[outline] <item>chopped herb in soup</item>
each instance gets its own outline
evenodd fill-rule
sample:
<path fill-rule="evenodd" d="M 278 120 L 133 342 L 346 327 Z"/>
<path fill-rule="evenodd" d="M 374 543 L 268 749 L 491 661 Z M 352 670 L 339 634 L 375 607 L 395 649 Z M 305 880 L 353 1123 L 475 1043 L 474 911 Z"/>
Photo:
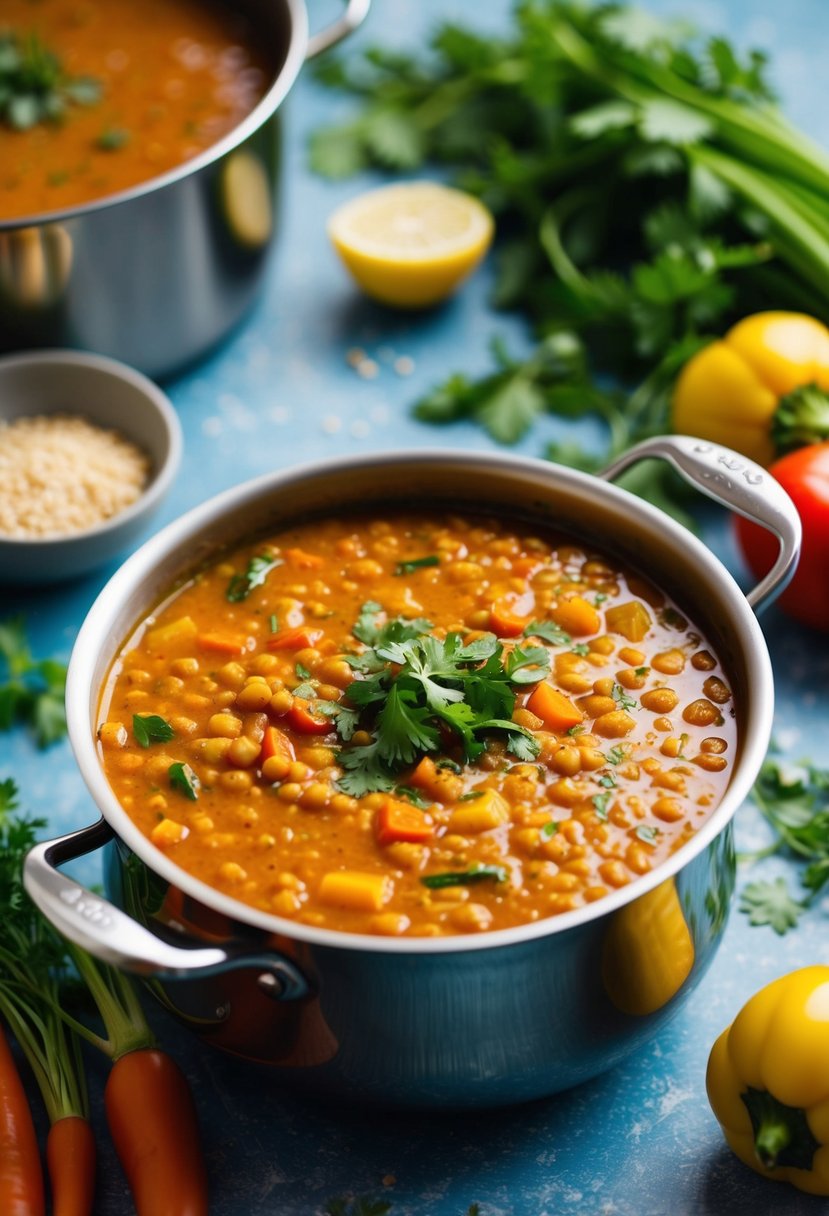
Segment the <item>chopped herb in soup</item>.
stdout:
<path fill-rule="evenodd" d="M 569 540 L 492 519 L 392 515 L 310 523 L 240 549 L 195 576 L 140 626 L 122 650 L 104 693 L 98 735 L 107 776 L 124 809 L 153 843 L 192 875 L 250 905 L 308 925 L 372 934 L 436 936 L 506 928 L 577 909 L 647 874 L 691 837 L 717 804 L 727 786 L 737 738 L 729 679 L 700 631 L 664 595 L 615 561 Z"/>
<path fill-rule="evenodd" d="M 0 7 L 0 222 L 88 202 L 136 185 L 193 158 L 234 128 L 255 106 L 268 88 L 274 71 L 259 48 L 247 21 L 231 7 L 203 0 L 2 0 Z"/>

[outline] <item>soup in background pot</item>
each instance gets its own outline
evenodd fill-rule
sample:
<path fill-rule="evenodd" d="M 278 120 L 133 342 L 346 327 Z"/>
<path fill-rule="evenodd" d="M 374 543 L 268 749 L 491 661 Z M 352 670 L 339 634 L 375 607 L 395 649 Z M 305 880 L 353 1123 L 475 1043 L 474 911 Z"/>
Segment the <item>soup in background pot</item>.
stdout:
<path fill-rule="evenodd" d="M 4 0 L 0 6 L 0 48 L 5 62 L 14 56 L 28 72 L 37 60 L 36 77 L 43 85 L 36 95 L 39 117 L 35 117 L 30 106 L 0 105 L 0 222 L 91 202 L 154 178 L 197 156 L 219 140 L 253 110 L 270 85 L 274 71 L 256 43 L 247 20 L 231 7 L 204 0 Z M 48 94 L 46 109 L 56 105 L 60 111 L 51 117 L 41 106 Z M 44 57 L 54 57 L 50 68 L 43 69 Z M 9 83 L 0 72 L 0 85 Z"/>
<path fill-rule="evenodd" d="M 507 928 L 577 909 L 647 874 L 691 838 L 723 796 L 735 757 L 737 723 L 728 678 L 703 635 L 666 596 L 616 560 L 518 521 L 396 513 L 306 523 L 231 552 L 172 592 L 123 645 L 102 695 L 98 741 L 106 774 L 121 805 L 148 838 L 185 870 L 217 889 L 257 908 L 309 925 L 369 934 L 443 936 Z"/>

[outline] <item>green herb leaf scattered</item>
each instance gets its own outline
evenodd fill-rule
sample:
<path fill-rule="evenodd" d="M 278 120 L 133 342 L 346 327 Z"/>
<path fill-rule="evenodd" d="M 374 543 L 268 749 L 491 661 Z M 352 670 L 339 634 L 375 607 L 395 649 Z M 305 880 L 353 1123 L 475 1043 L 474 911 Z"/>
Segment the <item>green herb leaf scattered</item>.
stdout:
<path fill-rule="evenodd" d="M 226 599 L 233 603 L 244 601 L 254 589 L 264 584 L 270 572 L 283 564 L 283 559 L 264 554 L 252 557 L 249 561 L 245 572 L 231 577 L 226 592 Z"/>
<path fill-rule="evenodd" d="M 198 797 L 199 781 L 197 776 L 190 766 L 181 762 L 177 762 L 170 765 L 168 771 L 171 787 L 184 795 L 188 800 L 196 801 Z"/>
<path fill-rule="evenodd" d="M 554 646 L 569 647 L 573 643 L 570 635 L 553 621 L 533 621 L 524 630 L 524 637 L 538 637 Z"/>
<path fill-rule="evenodd" d="M 414 572 L 422 568 L 435 567 L 440 565 L 440 558 L 436 555 L 431 555 L 418 559 L 404 561 L 397 564 L 394 572 L 396 576 L 403 576 Z"/>
<path fill-rule="evenodd" d="M 420 880 L 422 884 L 431 889 L 440 889 L 460 885 L 471 885 L 489 879 L 499 882 L 506 882 L 508 875 L 507 870 L 503 867 L 495 865 L 480 865 L 461 872 L 446 872 L 422 876 Z"/>
<path fill-rule="evenodd" d="M 159 715 L 139 715 L 135 714 L 132 720 L 134 738 L 141 748 L 147 748 L 152 744 L 170 741 L 176 734 L 169 722 Z"/>

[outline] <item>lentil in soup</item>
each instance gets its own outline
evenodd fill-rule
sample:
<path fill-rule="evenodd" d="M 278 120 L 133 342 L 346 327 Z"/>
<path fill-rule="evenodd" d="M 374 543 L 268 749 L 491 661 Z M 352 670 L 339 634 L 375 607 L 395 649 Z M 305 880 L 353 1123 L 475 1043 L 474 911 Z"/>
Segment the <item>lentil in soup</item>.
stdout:
<path fill-rule="evenodd" d="M 448 935 L 500 929 L 578 909 L 645 875 L 690 839 L 724 794 L 736 745 L 735 713 L 727 678 L 706 640 L 671 601 L 617 561 L 521 523 L 475 518 L 392 514 L 311 522 L 239 549 L 176 590 L 124 645 L 102 697 L 99 737 L 104 768 L 120 803 L 146 836 L 185 870 L 217 889 L 260 909 L 309 925 L 375 935 Z"/>
<path fill-rule="evenodd" d="M 27 109 L 0 109 L 0 222 L 81 204 L 124 190 L 168 171 L 200 154 L 240 123 L 262 98 L 273 77 L 273 68 L 260 51 L 245 17 L 209 0 L 4 0 L 0 6 L 0 42 L 25 55 L 33 41 L 59 63 L 59 79 L 52 91 L 62 111 L 54 120 L 44 115 L 35 122 Z"/>

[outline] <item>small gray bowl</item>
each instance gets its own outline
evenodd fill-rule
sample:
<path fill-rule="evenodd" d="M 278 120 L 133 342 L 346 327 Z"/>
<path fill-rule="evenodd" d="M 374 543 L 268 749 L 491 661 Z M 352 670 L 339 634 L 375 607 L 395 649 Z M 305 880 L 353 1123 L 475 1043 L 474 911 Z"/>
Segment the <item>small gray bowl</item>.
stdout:
<path fill-rule="evenodd" d="M 182 434 L 178 418 L 166 395 L 150 380 L 127 365 L 102 356 L 62 351 L 46 351 L 0 358 L 0 420 L 11 421 L 20 417 L 61 413 L 81 415 L 92 424 L 118 431 L 148 455 L 151 467 L 148 482 L 138 499 L 124 510 L 93 527 L 64 535 L 40 538 L 0 536 L 0 583 L 23 585 L 45 584 L 68 579 L 91 571 L 125 552 L 140 535 L 170 487 L 181 460 Z"/>

